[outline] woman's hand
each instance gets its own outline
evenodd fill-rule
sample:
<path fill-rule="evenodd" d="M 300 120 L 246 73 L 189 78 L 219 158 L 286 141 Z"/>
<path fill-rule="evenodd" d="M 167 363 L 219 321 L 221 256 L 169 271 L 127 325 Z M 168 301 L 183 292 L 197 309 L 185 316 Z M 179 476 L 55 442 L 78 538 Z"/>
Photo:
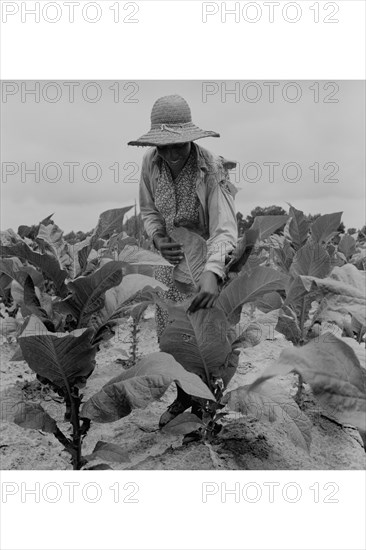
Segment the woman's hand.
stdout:
<path fill-rule="evenodd" d="M 173 265 L 179 264 L 183 257 L 182 245 L 173 241 L 170 237 L 166 236 L 159 235 L 155 235 L 153 239 L 155 246 L 160 252 L 163 257 Z"/>
<path fill-rule="evenodd" d="M 216 274 L 210 271 L 204 271 L 201 276 L 198 285 L 198 294 L 196 295 L 188 309 L 188 312 L 193 313 L 199 309 L 204 308 L 212 308 L 219 293 L 218 279 Z"/>

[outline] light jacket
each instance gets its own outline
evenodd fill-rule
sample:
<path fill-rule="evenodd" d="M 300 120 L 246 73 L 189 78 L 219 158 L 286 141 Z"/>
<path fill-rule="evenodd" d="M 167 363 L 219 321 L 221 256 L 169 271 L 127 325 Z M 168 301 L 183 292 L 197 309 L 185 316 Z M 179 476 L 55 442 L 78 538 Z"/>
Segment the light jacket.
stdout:
<path fill-rule="evenodd" d="M 225 257 L 236 245 L 238 234 L 234 200 L 237 189 L 230 181 L 228 171 L 236 166 L 236 162 L 227 160 L 220 156 L 216 156 L 192 141 L 192 145 L 196 150 L 198 165 L 198 174 L 195 184 L 196 192 L 200 202 L 199 214 L 200 228 L 200 233 L 207 241 L 208 252 L 206 264 L 204 270 L 214 272 L 221 278 L 224 273 Z M 155 233 L 165 233 L 165 222 L 155 205 L 154 198 L 159 178 L 161 158 L 158 154 L 155 146 L 148 149 L 143 158 L 142 165 L 139 191 L 140 209 L 145 229 L 149 237 L 153 238 Z"/>

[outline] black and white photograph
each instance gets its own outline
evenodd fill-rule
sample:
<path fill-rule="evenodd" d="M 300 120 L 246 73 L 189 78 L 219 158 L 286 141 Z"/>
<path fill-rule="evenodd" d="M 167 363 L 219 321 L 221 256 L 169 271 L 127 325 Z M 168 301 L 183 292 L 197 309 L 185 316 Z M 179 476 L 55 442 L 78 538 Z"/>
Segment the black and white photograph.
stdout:
<path fill-rule="evenodd" d="M 95 0 L 0 0 L 0 167 L 0 550 L 365 550 L 366 544 L 366 46 L 364 0 Z"/>
<path fill-rule="evenodd" d="M 365 469 L 365 298 L 366 240 L 365 211 L 365 83 L 357 80 L 155 81 L 18 80 L 2 82 L 2 257 L 0 266 L 1 318 L 1 469 L 12 470 L 361 470 Z"/>

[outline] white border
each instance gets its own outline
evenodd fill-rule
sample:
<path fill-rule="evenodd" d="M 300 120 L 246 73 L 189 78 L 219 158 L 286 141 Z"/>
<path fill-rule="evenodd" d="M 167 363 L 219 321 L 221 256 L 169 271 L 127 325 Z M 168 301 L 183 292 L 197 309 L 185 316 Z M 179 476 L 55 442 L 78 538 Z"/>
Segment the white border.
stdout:
<path fill-rule="evenodd" d="M 318 549 L 337 550 L 360 550 L 365 548 L 364 522 L 365 518 L 365 472 L 315 471 L 174 471 L 34 472 L 2 472 L 2 498 L 7 498 L 7 505 L 2 504 L 2 548 L 8 550 L 62 550 L 66 549 L 105 550 L 137 549 L 162 550 L 190 549 L 229 550 L 259 549 L 298 550 Z M 79 484 L 74 486 L 74 503 L 70 497 L 70 483 Z M 319 498 L 316 497 L 316 483 L 319 483 Z M 274 488 L 271 499 L 269 484 Z M 35 502 L 38 493 L 40 502 Z"/>
<path fill-rule="evenodd" d="M 63 1 L 51 2 L 40 0 L 40 21 L 36 24 L 35 17 L 26 12 L 37 3 L 17 0 L 10 2 L 3 0 L 1 4 L 3 19 L 6 11 L 17 10 L 2 26 L 2 79 L 115 79 L 119 78 L 140 79 L 307 79 L 363 79 L 365 75 L 365 38 L 364 34 L 365 4 L 363 0 L 339 0 L 335 2 L 304 0 L 293 2 L 278 0 L 271 24 L 269 2 L 258 0 L 254 2 L 208 2 L 180 0 L 168 1 L 136 0 L 139 10 L 137 14 L 127 1 L 101 0 L 94 2 L 100 8 L 88 8 L 85 13 L 89 20 L 98 19 L 94 24 L 83 19 L 83 7 L 91 2 L 80 0 L 74 14 L 74 22 L 70 24 L 70 8 L 66 8 Z M 48 20 L 60 19 L 56 23 L 47 22 L 42 16 L 44 5 L 59 4 L 60 12 L 51 7 L 44 13 Z M 227 15 L 227 23 L 221 23 L 224 13 L 223 5 L 228 10 L 236 9 L 236 15 Z M 202 23 L 202 11 L 218 11 L 207 17 L 207 23 Z M 120 6 L 118 23 L 114 23 L 115 7 L 118 2 Z M 315 23 L 315 9 L 319 9 L 319 22 Z M 339 23 L 325 23 L 326 16 L 332 21 L 338 19 Z M 285 17 L 289 20 L 300 19 L 294 23 L 286 22 Z M 247 22 L 259 18 L 256 23 Z M 26 22 L 21 21 L 22 13 Z"/>
<path fill-rule="evenodd" d="M 365 472 L 276 471 L 176 472 L 4 472 L 0 473 L 2 483 L 14 483 L 14 491 L 23 481 L 30 487 L 35 484 L 78 482 L 83 486 L 89 482 L 98 483 L 102 491 L 102 499 L 94 504 L 84 500 L 32 503 L 32 497 L 22 504 L 18 492 L 9 498 L 7 506 L 2 505 L 1 547 L 5 550 L 38 549 L 89 549 L 144 548 L 277 549 L 308 549 L 357 550 L 365 547 Z M 308 17 L 292 25 L 280 18 L 272 23 L 263 20 L 253 24 L 215 19 L 205 24 L 201 23 L 202 2 L 159 1 L 140 1 L 139 24 L 115 24 L 106 16 L 94 25 L 81 20 L 72 24 L 60 21 L 56 24 L 13 21 L 2 25 L 1 52 L 2 79 L 221 79 L 364 79 L 365 75 L 365 1 L 339 0 L 341 22 L 334 24 L 314 23 L 309 16 L 309 2 L 298 0 Z M 221 503 L 219 493 L 206 503 L 202 504 L 202 483 L 204 482 L 238 484 L 276 482 L 282 486 L 293 481 L 301 486 L 303 497 L 296 503 L 286 502 L 280 497 L 272 503 L 262 500 L 257 503 L 233 502 Z M 110 486 L 117 482 L 133 482 L 139 485 L 140 503 L 113 503 Z M 327 482 L 339 484 L 339 503 L 315 503 L 308 488 L 317 481 L 322 488 Z M 100 2 L 105 15 L 112 2 Z"/>

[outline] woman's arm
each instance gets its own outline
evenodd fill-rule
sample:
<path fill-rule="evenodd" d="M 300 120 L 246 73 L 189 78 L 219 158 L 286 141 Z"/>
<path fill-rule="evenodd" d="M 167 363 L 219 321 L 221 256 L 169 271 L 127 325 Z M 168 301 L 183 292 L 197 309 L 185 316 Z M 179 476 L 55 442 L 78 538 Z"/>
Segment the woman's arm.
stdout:
<path fill-rule="evenodd" d="M 183 259 L 182 245 L 178 243 L 173 242 L 171 238 L 167 236 L 164 220 L 156 208 L 151 185 L 151 180 L 150 175 L 152 172 L 151 152 L 149 152 L 143 157 L 139 190 L 140 209 L 145 229 L 149 237 L 153 239 L 154 245 L 164 258 L 173 265 L 177 264 Z"/>
<path fill-rule="evenodd" d="M 236 189 L 230 181 L 229 175 L 226 170 L 224 178 L 220 181 L 213 184 L 208 197 L 209 229 L 210 236 L 207 242 L 208 250 L 207 261 L 205 267 L 205 271 L 212 271 L 220 278 L 224 276 L 225 257 L 236 245 L 238 236 L 237 221 L 234 200 Z"/>
<path fill-rule="evenodd" d="M 226 169 L 223 178 L 213 182 L 208 197 L 209 228 L 210 236 L 207 242 L 208 250 L 206 265 L 198 283 L 198 292 L 191 304 L 188 311 L 194 312 L 202 308 L 210 308 L 214 305 L 219 292 L 219 281 L 223 278 L 225 262 L 225 257 L 236 245 L 238 234 L 234 200 L 236 189 L 231 183 Z"/>
<path fill-rule="evenodd" d="M 165 236 L 166 234 L 164 221 L 160 214 L 156 208 L 153 196 L 150 179 L 151 169 L 151 157 L 152 159 L 151 151 L 148 151 L 143 157 L 140 180 L 139 187 L 139 196 L 140 210 L 145 230 L 149 237 L 153 238 L 155 234 L 159 234 L 161 236 Z"/>

